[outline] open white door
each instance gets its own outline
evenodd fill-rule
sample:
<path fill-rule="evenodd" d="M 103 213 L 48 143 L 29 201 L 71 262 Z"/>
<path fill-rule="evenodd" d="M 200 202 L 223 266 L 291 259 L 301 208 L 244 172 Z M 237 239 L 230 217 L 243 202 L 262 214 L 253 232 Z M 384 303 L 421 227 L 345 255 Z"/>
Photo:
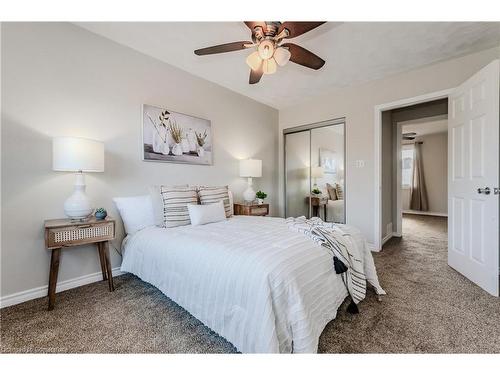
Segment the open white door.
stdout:
<path fill-rule="evenodd" d="M 448 178 L 448 241 L 448 264 L 469 279 L 494 296 L 499 296 L 499 197 L 498 193 L 499 183 L 499 93 L 500 89 L 499 76 L 499 61 L 495 60 L 478 72 L 452 92 L 449 97 L 448 144 L 449 167 Z"/>

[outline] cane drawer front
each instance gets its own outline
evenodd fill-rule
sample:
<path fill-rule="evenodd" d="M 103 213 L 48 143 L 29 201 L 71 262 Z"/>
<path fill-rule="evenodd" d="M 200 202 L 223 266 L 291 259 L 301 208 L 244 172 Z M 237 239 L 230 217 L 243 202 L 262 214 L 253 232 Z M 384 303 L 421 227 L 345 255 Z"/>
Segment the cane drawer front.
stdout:
<path fill-rule="evenodd" d="M 51 228 L 47 228 L 46 238 L 47 248 L 56 248 L 105 241 L 114 239 L 115 233 L 115 227 L 114 222 L 110 221 L 109 222 L 86 224 L 81 224 L 64 227 Z"/>
<path fill-rule="evenodd" d="M 268 206 L 260 205 L 256 206 L 251 206 L 250 209 L 250 215 L 255 216 L 263 216 L 268 215 Z"/>

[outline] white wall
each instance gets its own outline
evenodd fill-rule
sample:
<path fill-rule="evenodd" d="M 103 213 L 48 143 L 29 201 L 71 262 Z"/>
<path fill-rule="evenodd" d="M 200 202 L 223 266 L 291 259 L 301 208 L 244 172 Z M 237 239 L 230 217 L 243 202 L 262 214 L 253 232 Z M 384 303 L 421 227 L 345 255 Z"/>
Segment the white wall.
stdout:
<path fill-rule="evenodd" d="M 1 297 L 48 284 L 49 252 L 44 249 L 43 219 L 63 217 L 63 201 L 72 191 L 74 175 L 51 171 L 51 137 L 63 135 L 81 136 L 105 141 L 105 173 L 87 174 L 87 189 L 96 206 L 106 207 L 114 217 L 118 217 L 110 198 L 145 193 L 149 184 L 230 184 L 238 200 L 245 186 L 245 180 L 238 177 L 238 159 L 252 157 L 263 159 L 263 177 L 255 180 L 255 187 L 268 192 L 273 214 L 277 210 L 277 111 L 266 106 L 73 25 L 61 23 L 3 23 L 2 28 L 2 186 Z M 141 161 L 141 106 L 144 102 L 211 120 L 214 139 L 214 166 L 199 166 Z M 99 271 L 97 252 L 89 247 L 63 250 L 59 277 L 62 281 Z M 120 264 L 120 257 L 112 250 L 112 263 L 114 267 Z M 114 242 L 118 248 L 120 240 Z"/>
<path fill-rule="evenodd" d="M 330 93 L 280 111 L 279 116 L 279 131 L 280 159 L 283 154 L 283 142 L 282 129 L 335 118 L 346 117 L 347 156 L 346 191 L 347 222 L 360 228 L 370 242 L 375 242 L 374 219 L 375 210 L 374 205 L 374 106 L 402 99 L 455 87 L 491 61 L 500 57 L 500 48 L 497 47 L 474 54 L 443 62 L 361 85 L 336 89 Z M 283 164 L 281 158 L 278 164 L 280 171 L 280 193 L 282 193 L 283 175 Z M 364 167 L 355 167 L 356 160 L 364 160 Z M 280 202 L 280 209 L 284 208 L 282 196 Z"/>

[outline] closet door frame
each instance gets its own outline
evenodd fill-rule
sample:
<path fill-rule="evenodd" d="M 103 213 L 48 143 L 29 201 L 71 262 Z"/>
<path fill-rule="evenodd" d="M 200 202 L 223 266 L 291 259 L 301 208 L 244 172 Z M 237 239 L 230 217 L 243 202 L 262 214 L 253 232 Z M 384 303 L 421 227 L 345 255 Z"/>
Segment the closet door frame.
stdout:
<path fill-rule="evenodd" d="M 311 174 L 312 164 L 311 160 L 312 146 L 311 142 L 312 138 L 311 134 L 311 130 L 324 127 L 339 125 L 344 125 L 344 153 L 343 157 L 344 171 L 344 182 L 343 186 L 344 192 L 344 210 L 343 214 L 344 218 L 344 223 L 347 223 L 347 181 L 347 162 L 346 158 L 347 152 L 347 130 L 346 132 L 347 125 L 345 116 L 340 118 L 337 118 L 314 123 L 283 129 L 283 150 L 284 154 L 283 160 L 284 174 L 283 172 L 284 200 L 284 207 L 285 219 L 287 216 L 287 166 L 286 143 L 286 135 L 301 132 L 309 132 L 309 160 L 310 164 L 309 169 L 309 179 L 310 191 L 311 189 Z M 311 204 L 309 201 L 309 216 L 311 216 Z"/>

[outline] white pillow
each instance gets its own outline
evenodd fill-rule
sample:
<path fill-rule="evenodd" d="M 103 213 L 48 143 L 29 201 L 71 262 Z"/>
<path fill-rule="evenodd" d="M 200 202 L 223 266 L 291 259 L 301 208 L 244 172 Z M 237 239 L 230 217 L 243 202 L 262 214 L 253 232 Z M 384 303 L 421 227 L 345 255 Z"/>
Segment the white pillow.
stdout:
<path fill-rule="evenodd" d="M 191 223 L 193 226 L 222 221 L 226 220 L 226 214 L 223 201 L 220 201 L 215 203 L 202 205 L 189 204 L 187 205 L 189 213 Z"/>
<path fill-rule="evenodd" d="M 117 197 L 113 198 L 113 201 L 117 207 L 123 222 L 127 234 L 133 234 L 138 231 L 149 226 L 154 226 L 155 224 L 152 201 L 150 195 L 142 195 L 144 196 L 122 197 Z"/>

